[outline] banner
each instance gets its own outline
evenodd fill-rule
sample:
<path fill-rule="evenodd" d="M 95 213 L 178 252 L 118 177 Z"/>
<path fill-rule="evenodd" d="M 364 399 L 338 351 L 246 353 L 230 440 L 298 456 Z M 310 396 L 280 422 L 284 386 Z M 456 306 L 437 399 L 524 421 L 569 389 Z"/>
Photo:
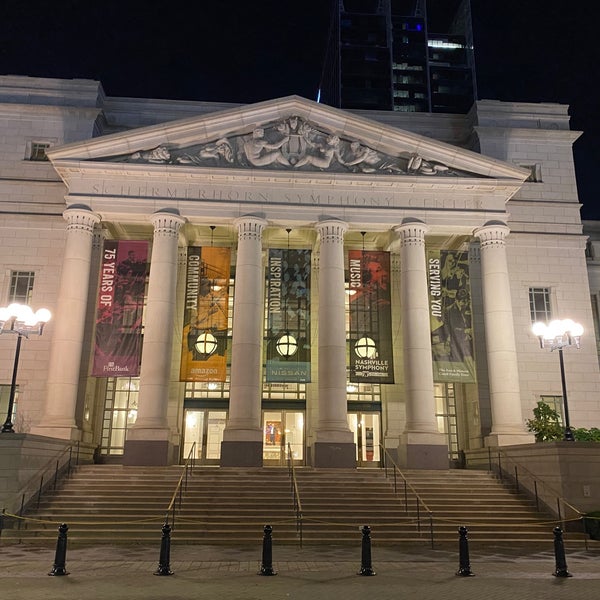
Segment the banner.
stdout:
<path fill-rule="evenodd" d="M 390 265 L 390 252 L 380 251 L 348 250 L 349 270 L 348 274 L 350 319 L 349 318 L 350 340 L 350 382 L 394 383 L 391 329 L 391 303 L 389 279 Z"/>
<path fill-rule="evenodd" d="M 188 247 L 185 301 L 180 374 L 180 381 L 225 382 L 227 369 L 227 343 L 230 269 L 230 248 L 222 247 L 193 247 Z"/>
<path fill-rule="evenodd" d="M 270 248 L 269 252 L 267 278 L 267 345 L 266 382 L 311 382 L 310 356 L 310 296 L 311 250 L 274 249 Z"/>
<path fill-rule="evenodd" d="M 97 306 L 95 343 L 92 376 L 101 377 L 111 377 L 115 376 L 134 377 L 139 375 L 140 368 L 142 337 L 142 320 L 147 269 L 148 243 L 144 241 L 106 240 L 104 243 Z"/>
<path fill-rule="evenodd" d="M 429 298 L 434 380 L 438 382 L 460 382 L 471 383 L 476 381 L 473 347 L 472 313 L 470 291 L 468 253 L 464 252 L 432 249 L 428 251 Z"/>

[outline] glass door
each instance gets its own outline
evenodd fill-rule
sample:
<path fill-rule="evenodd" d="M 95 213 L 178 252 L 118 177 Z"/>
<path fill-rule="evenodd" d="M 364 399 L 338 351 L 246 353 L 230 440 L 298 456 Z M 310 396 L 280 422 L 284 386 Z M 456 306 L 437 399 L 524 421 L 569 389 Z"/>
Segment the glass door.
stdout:
<path fill-rule="evenodd" d="M 350 412 L 348 415 L 348 424 L 354 436 L 354 440 L 356 447 L 356 455 L 357 465 L 363 467 L 380 467 L 380 444 L 381 440 L 380 421 L 380 414 L 367 412 Z"/>
<path fill-rule="evenodd" d="M 290 445 L 292 457 L 295 464 L 304 464 L 304 412 L 280 410 L 282 411 L 263 411 L 263 465 L 268 466 L 282 466 L 287 464 L 288 452 L 288 444 Z"/>
<path fill-rule="evenodd" d="M 186 409 L 185 411 L 183 451 L 182 456 L 182 462 L 186 459 L 191 449 L 194 442 L 196 443 L 195 454 L 195 458 L 202 464 L 218 464 L 220 459 L 221 444 L 223 437 L 223 431 L 225 427 L 227 415 L 226 411 L 221 411 L 202 409 Z"/>

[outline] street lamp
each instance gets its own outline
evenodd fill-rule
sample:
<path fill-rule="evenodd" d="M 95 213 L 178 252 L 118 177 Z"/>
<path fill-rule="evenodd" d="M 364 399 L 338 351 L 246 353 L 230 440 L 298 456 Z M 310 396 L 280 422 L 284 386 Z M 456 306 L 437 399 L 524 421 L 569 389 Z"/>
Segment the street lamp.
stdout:
<path fill-rule="evenodd" d="M 17 341 L 13 369 L 8 408 L 6 420 L 1 430 L 1 433 L 14 433 L 12 418 L 16 389 L 16 382 L 21 343 L 23 337 L 27 338 L 31 335 L 41 335 L 45 324 L 50 320 L 51 315 L 50 311 L 44 308 L 40 309 L 34 313 L 30 306 L 13 303 L 7 307 L 0 307 L 0 334 L 11 333 L 17 335 Z"/>
<path fill-rule="evenodd" d="M 574 441 L 574 437 L 570 425 L 567 395 L 563 355 L 563 348 L 574 346 L 578 349 L 580 348 L 580 339 L 583 332 L 583 327 L 570 319 L 556 320 L 547 325 L 541 322 L 536 322 L 532 327 L 533 333 L 538 337 L 541 348 L 550 348 L 550 351 L 558 350 L 561 378 L 565 422 L 564 441 Z"/>

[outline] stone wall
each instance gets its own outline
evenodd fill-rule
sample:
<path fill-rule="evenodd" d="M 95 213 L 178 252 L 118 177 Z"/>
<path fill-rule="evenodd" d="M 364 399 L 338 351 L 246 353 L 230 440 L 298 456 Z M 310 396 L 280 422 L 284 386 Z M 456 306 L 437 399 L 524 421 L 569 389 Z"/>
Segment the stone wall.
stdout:
<path fill-rule="evenodd" d="M 24 496 L 25 505 L 40 487 L 40 478 L 44 475 L 44 481 L 51 481 L 54 476 L 57 459 L 61 468 L 68 460 L 69 453 L 65 451 L 69 445 L 66 441 L 30 434 L 0 434 L 0 508 L 4 508 L 6 512 L 15 514 L 20 508 Z M 80 445 L 79 450 L 73 445 L 71 460 L 74 467 L 78 459 L 79 463 L 89 463 L 93 461 L 93 449 L 86 445 Z"/>

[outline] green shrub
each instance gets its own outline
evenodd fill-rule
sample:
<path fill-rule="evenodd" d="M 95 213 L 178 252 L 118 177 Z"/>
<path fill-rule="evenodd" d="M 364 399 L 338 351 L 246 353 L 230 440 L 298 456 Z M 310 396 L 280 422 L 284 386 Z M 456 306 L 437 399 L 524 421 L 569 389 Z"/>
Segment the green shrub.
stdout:
<path fill-rule="evenodd" d="M 557 411 L 542 401 L 537 401 L 537 407 L 533 409 L 534 419 L 527 419 L 527 425 L 528 431 L 534 432 L 536 442 L 542 442 L 560 440 L 563 438 L 564 430 L 560 420 L 560 416 Z"/>
<path fill-rule="evenodd" d="M 600 442 L 600 429 L 594 427 L 590 429 L 579 428 L 572 430 L 576 441 L 583 441 Z"/>
<path fill-rule="evenodd" d="M 586 514 L 584 518 L 584 525 L 586 533 L 588 533 L 591 539 L 600 540 L 600 511 L 594 511 Z"/>

